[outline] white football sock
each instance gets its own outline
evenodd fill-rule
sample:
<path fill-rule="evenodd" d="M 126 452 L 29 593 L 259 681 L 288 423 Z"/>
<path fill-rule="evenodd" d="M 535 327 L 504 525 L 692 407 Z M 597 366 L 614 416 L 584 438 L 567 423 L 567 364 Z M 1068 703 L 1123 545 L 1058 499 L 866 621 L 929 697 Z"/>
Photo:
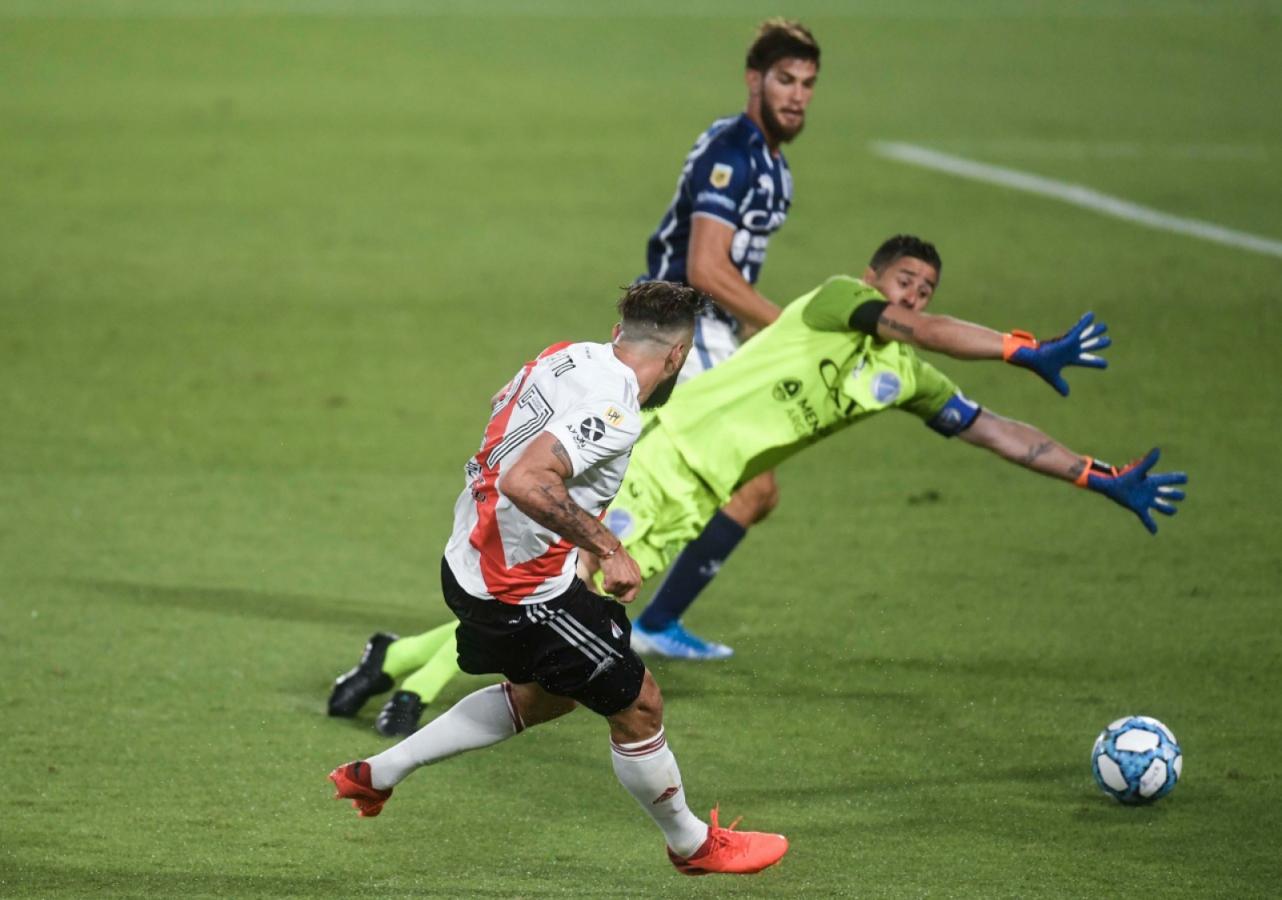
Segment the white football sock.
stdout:
<path fill-rule="evenodd" d="M 699 849 L 707 837 L 709 827 L 689 810 L 675 757 L 667 745 L 663 728 L 654 737 L 631 744 L 611 743 L 613 767 L 619 780 L 664 833 L 668 846 L 679 856 L 688 857 Z"/>
<path fill-rule="evenodd" d="M 396 785 L 417 768 L 434 763 L 463 752 L 495 744 L 516 734 L 524 728 L 511 696 L 511 685 L 505 682 L 472 693 L 455 704 L 451 708 L 410 736 L 387 750 L 368 759 L 373 787 L 382 790 Z"/>

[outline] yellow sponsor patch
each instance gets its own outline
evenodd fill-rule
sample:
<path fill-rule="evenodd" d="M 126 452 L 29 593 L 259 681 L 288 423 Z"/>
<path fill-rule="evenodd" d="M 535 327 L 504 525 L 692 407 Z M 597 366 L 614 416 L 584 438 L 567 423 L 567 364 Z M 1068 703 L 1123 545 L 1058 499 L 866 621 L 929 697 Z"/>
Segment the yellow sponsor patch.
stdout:
<path fill-rule="evenodd" d="M 721 189 L 729 185 L 733 174 L 731 166 L 724 164 L 715 164 L 711 173 L 710 182 L 714 188 Z"/>
<path fill-rule="evenodd" d="M 609 406 L 605 413 L 605 418 L 609 424 L 616 427 L 619 426 L 624 419 L 624 414 L 615 407 Z"/>

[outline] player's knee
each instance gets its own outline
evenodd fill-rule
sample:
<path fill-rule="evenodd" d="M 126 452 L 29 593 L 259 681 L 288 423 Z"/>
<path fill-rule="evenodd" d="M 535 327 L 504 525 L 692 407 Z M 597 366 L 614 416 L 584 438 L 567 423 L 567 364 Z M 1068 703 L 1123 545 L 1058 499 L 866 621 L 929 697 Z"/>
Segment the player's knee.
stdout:
<path fill-rule="evenodd" d="M 745 483 L 731 500 L 731 504 L 736 504 L 740 515 L 733 517 L 746 526 L 758 523 L 767 517 L 778 505 L 780 496 L 777 482 L 772 473 L 766 473 Z"/>
<path fill-rule="evenodd" d="M 662 726 L 663 701 L 661 692 L 657 683 L 647 669 L 637 698 L 630 706 L 609 718 L 612 738 L 618 743 L 634 743 L 655 736 Z"/>
<path fill-rule="evenodd" d="M 780 498 L 780 493 L 776 482 L 772 477 L 767 485 L 762 487 L 758 498 L 755 522 L 759 522 L 766 518 L 778 505 Z"/>

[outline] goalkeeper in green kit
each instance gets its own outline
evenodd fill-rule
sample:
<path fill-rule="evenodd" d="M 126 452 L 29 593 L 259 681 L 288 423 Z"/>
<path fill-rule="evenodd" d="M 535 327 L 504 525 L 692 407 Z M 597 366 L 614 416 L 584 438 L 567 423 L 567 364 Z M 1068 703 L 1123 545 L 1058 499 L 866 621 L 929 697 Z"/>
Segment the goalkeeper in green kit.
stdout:
<path fill-rule="evenodd" d="M 996 359 L 1033 370 L 1063 396 L 1070 390 L 1061 373 L 1066 366 L 1106 367 L 1098 352 L 1109 345 L 1106 328 L 1088 313 L 1065 335 L 1041 343 L 1025 332 L 1003 333 L 948 317 L 924 314 L 939 281 L 942 263 L 934 246 L 915 237 L 899 235 L 888 240 L 875 252 L 861 279 L 838 275 L 789 305 L 778 320 L 745 344 L 733 357 L 676 390 L 634 448 L 627 475 L 605 521 L 647 578 L 665 569 L 688 542 L 698 537 L 740 483 L 775 467 L 808 446 L 891 408 L 913 413 L 935 432 L 984 448 L 1025 467 L 1099 492 L 1135 513 L 1150 532 L 1157 533 L 1152 511 L 1172 516 L 1187 478 L 1183 473 L 1150 473 L 1159 451 L 1120 469 L 1074 452 L 1032 426 L 997 415 L 965 397 L 948 377 L 916 355 L 915 347 L 966 360 Z M 640 652 L 682 658 L 680 641 L 666 643 L 650 629 L 643 637 L 633 630 L 633 646 Z M 663 613 L 675 624 L 684 610 L 667 609 Z"/>
<path fill-rule="evenodd" d="M 1034 371 L 1063 396 L 1070 392 L 1061 372 L 1067 366 L 1106 367 L 1098 352 L 1110 345 L 1105 326 L 1088 313 L 1063 336 L 1040 342 L 1025 332 L 1002 333 L 953 318 L 924 313 L 938 285 L 943 262 L 932 244 L 900 234 L 880 245 L 860 279 L 837 275 L 787 306 L 781 316 L 720 365 L 681 385 L 654 414 L 634 448 L 622 487 L 607 511 L 605 522 L 647 578 L 664 570 L 687 543 L 699 536 L 740 484 L 777 466 L 810 445 L 889 409 L 903 409 L 944 437 L 956 437 L 1033 470 L 1102 494 L 1135 513 L 1150 532 L 1157 533 L 1152 511 L 1173 516 L 1187 478 L 1183 472 L 1151 473 L 1160 453 L 1155 449 L 1141 460 L 1119 469 L 1070 450 L 1033 426 L 1002 417 L 967 398 L 946 375 L 916 355 L 917 347 L 964 360 L 999 360 Z M 361 663 L 336 683 L 334 695 L 355 706 L 392 684 L 382 667 L 383 648 L 371 645 Z M 634 649 L 680 659 L 682 646 L 633 631 Z M 580 553 L 580 576 L 591 577 L 593 560 Z M 394 642 L 387 653 L 409 658 Z M 665 613 L 676 623 L 684 609 Z"/>

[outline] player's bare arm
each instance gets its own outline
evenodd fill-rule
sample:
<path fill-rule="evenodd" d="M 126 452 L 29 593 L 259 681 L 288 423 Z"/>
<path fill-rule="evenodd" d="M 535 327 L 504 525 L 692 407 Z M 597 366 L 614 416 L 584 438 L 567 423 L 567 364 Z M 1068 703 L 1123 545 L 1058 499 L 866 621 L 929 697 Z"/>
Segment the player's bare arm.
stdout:
<path fill-rule="evenodd" d="M 691 286 L 710 296 L 727 311 L 753 330 L 758 330 L 777 319 L 781 311 L 779 307 L 755 290 L 731 262 L 731 243 L 736 229 L 721 220 L 701 214 L 692 218 L 687 269 L 687 277 Z"/>
<path fill-rule="evenodd" d="M 1105 323 L 1095 321 L 1093 313 L 1087 313 L 1063 335 L 1041 342 L 1032 334 L 1021 331 L 1003 333 L 952 317 L 926 314 L 906 306 L 890 303 L 881 310 L 876 326 L 878 338 L 909 343 L 922 349 L 940 352 L 958 359 L 1002 359 L 1011 364 L 1032 370 L 1063 396 L 1068 396 L 1069 387 L 1061 372 L 1068 366 L 1107 368 L 1107 360 L 1097 354 L 1112 344 Z"/>
<path fill-rule="evenodd" d="M 966 442 L 989 450 L 1010 461 L 1037 472 L 1073 482 L 1080 477 L 1086 465 L 1084 456 L 1070 450 L 1031 425 L 1007 418 L 983 409 L 972 425 L 959 435 Z"/>
<path fill-rule="evenodd" d="M 1184 472 L 1150 472 L 1160 457 L 1160 451 L 1155 447 L 1143 458 L 1120 468 L 1075 453 L 1034 427 L 984 410 L 960 436 L 969 443 L 983 447 L 1031 470 L 1072 482 L 1081 487 L 1103 494 L 1135 514 L 1152 535 L 1157 533 L 1157 526 L 1152 516 L 1153 510 L 1168 516 L 1177 513 L 1175 503 L 1184 499 L 1186 493 L 1177 486 L 1188 483 Z"/>
<path fill-rule="evenodd" d="M 877 324 L 878 337 L 882 340 L 908 343 L 920 349 L 942 353 L 951 357 L 964 360 L 1001 359 L 1003 352 L 1003 335 L 995 330 L 949 316 L 922 313 L 900 306 L 887 305 L 879 317 Z"/>
<path fill-rule="evenodd" d="M 500 480 L 499 490 L 530 518 L 579 547 L 590 552 L 599 560 L 605 590 L 625 603 L 634 599 L 641 582 L 639 569 L 618 540 L 602 523 L 573 501 L 564 484 L 574 473 L 569 454 L 552 434 L 543 434 L 534 440 L 515 464 Z"/>

